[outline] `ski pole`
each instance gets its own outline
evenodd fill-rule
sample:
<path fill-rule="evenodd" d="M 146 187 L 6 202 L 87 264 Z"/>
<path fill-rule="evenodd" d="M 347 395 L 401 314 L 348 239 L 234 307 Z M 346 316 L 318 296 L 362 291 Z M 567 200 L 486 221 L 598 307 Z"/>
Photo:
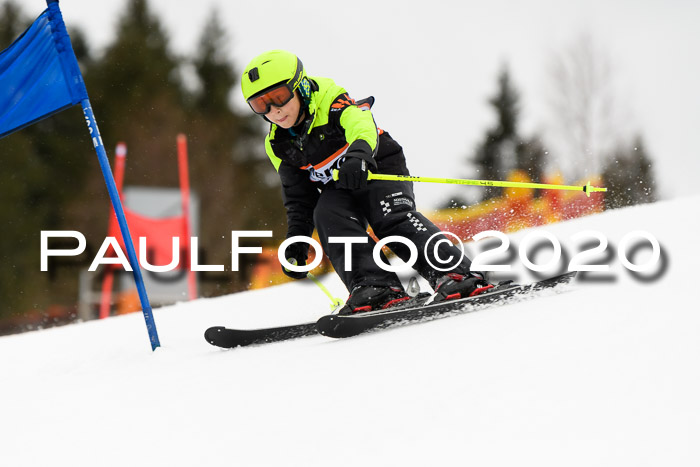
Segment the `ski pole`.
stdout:
<path fill-rule="evenodd" d="M 558 185 L 538 183 L 501 181 L 460 179 L 446 178 L 427 177 L 404 175 L 376 174 L 368 172 L 368 180 L 403 181 L 434 183 L 477 186 L 496 187 L 522 188 L 541 189 L 567 190 L 572 191 L 583 191 L 588 198 L 592 192 L 607 192 L 607 188 L 591 186 L 590 182 L 583 186 Z M 333 170 L 333 179 L 338 181 L 338 170 Z"/>
<path fill-rule="evenodd" d="M 307 271 L 307 277 L 319 287 L 329 299 L 331 302 L 330 308 L 333 309 L 343 305 L 345 303 L 340 298 L 334 297 L 330 291 L 311 273 Z M 295 266 L 298 264 L 295 258 L 287 258 L 287 262 Z"/>

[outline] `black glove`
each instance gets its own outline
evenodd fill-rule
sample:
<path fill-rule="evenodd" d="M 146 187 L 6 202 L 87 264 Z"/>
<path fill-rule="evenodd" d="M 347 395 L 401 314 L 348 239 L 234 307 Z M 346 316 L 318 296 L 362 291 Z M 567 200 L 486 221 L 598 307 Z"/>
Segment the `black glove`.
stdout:
<path fill-rule="evenodd" d="M 298 266 L 305 266 L 308 252 L 308 244 L 302 243 L 293 243 L 286 248 L 285 256 L 288 263 Z M 285 275 L 293 279 L 303 279 L 307 277 L 308 272 L 299 272 L 288 270 L 282 264 L 282 269 Z"/>
<path fill-rule="evenodd" d="M 359 189 L 366 188 L 368 181 L 367 179 L 368 175 L 367 164 L 365 160 L 352 156 L 346 156 L 345 160 L 339 168 L 338 175 L 337 185 L 339 188 L 350 189 Z"/>

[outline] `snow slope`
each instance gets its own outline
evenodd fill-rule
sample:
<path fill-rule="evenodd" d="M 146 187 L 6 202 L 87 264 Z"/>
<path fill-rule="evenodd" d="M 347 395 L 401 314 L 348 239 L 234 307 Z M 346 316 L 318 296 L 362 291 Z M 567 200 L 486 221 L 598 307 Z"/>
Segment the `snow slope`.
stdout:
<path fill-rule="evenodd" d="M 271 345 L 225 351 L 208 346 L 201 335 L 208 326 L 254 327 L 312 320 L 327 310 L 327 298 L 312 285 L 298 283 L 212 299 L 203 299 L 154 311 L 163 347 L 151 353 L 142 316 L 137 314 L 0 338 L 0 400 L 4 405 L 0 419 L 0 466 L 120 466 L 267 465 L 276 466 L 375 465 L 700 466 L 700 342 L 700 315 L 695 301 L 698 254 L 694 240 L 700 228 L 697 212 L 699 196 L 610 212 L 546 227 L 571 253 L 576 251 L 571 236 L 591 228 L 604 234 L 614 252 L 625 233 L 644 229 L 659 239 L 666 267 L 654 279 L 635 280 L 614 255 L 605 261 L 613 267 L 604 280 L 577 281 L 567 292 L 499 308 L 339 341 L 316 337 Z M 336 277 L 323 279 L 337 295 L 346 295 Z M 522 281 L 532 280 L 517 258 L 512 263 Z M 639 265 L 651 250 L 643 249 L 630 257 Z M 533 229 L 510 236 L 514 248 Z"/>

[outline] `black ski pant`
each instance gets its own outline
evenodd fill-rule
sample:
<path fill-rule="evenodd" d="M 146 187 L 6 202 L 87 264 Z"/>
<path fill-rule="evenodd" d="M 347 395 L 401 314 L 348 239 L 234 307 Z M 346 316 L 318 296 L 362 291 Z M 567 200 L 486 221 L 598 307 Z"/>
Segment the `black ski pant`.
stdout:
<path fill-rule="evenodd" d="M 370 181 L 365 189 L 354 190 L 340 189 L 331 184 L 325 187 L 314 210 L 314 221 L 325 253 L 329 258 L 334 268 L 350 292 L 356 287 L 365 285 L 402 286 L 396 273 L 383 270 L 374 262 L 373 253 L 376 242 L 367 234 L 367 225 L 371 227 L 376 237 L 381 240 L 389 236 L 401 236 L 412 242 L 417 247 L 418 255 L 413 268 L 434 287 L 437 279 L 449 272 L 468 273 L 471 262 L 459 249 L 448 241 L 439 242 L 436 258 L 435 246 L 438 241 L 446 238 L 435 225 L 415 209 L 415 204 L 412 183 L 401 181 Z M 356 237 L 367 238 L 367 243 L 351 244 L 351 269 L 346 272 L 346 245 L 342 243 L 330 243 L 331 237 Z M 410 257 L 409 247 L 400 242 L 392 242 L 387 245 L 401 260 L 408 261 Z M 389 264 L 382 253 L 381 260 Z M 452 261 L 448 263 L 443 262 L 451 257 Z M 437 269 L 451 269 L 446 272 Z"/>

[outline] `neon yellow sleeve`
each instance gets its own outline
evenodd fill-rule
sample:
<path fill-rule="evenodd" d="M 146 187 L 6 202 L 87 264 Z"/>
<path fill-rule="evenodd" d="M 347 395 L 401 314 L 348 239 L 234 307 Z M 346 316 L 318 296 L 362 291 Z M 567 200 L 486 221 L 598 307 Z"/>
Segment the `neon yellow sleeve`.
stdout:
<path fill-rule="evenodd" d="M 363 140 L 368 143 L 373 152 L 376 149 L 378 138 L 377 128 L 370 110 L 363 110 L 355 105 L 351 105 L 344 109 L 340 118 L 340 123 L 345 132 L 346 141 L 350 144 L 357 140 Z"/>

